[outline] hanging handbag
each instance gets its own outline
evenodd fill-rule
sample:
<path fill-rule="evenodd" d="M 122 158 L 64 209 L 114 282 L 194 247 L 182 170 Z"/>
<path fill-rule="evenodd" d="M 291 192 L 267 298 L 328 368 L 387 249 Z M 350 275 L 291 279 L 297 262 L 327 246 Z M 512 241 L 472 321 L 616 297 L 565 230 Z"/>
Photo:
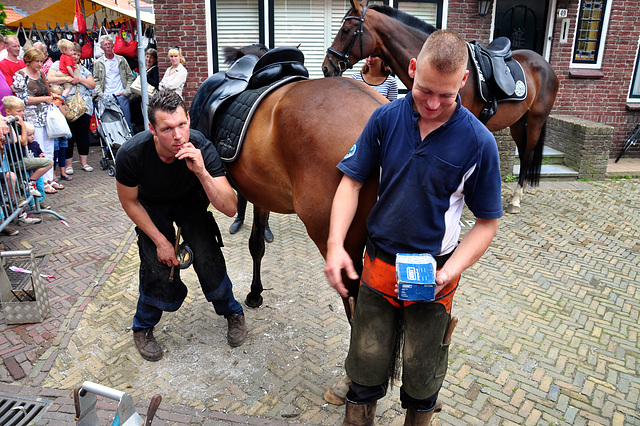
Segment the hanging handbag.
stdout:
<path fill-rule="evenodd" d="M 54 62 L 59 60 L 62 54 L 59 49 L 57 45 L 59 38 L 55 30 L 50 28 L 45 32 L 44 37 L 44 43 L 47 45 L 48 55 L 51 59 Z"/>
<path fill-rule="evenodd" d="M 50 104 L 47 112 L 46 123 L 46 127 L 47 135 L 51 138 L 65 137 L 71 134 L 71 131 L 65 117 L 57 106 Z"/>
<path fill-rule="evenodd" d="M 31 29 L 27 40 L 23 46 L 23 50 L 25 51 L 33 47 L 33 43 L 34 44 L 39 41 L 43 43 L 43 39 L 42 35 L 34 23 Z"/>
<path fill-rule="evenodd" d="M 81 54 L 80 59 L 89 59 L 93 57 L 93 46 L 94 48 L 93 39 L 86 32 L 84 33 L 76 33 L 75 38 L 75 42 L 81 46 Z"/>
<path fill-rule="evenodd" d="M 48 107 L 45 123 L 47 134 L 50 138 L 65 137 L 72 134 L 65 117 L 55 103 L 51 103 Z M 51 92 L 46 78 L 42 72 L 40 72 L 40 76 L 47 85 L 48 92 L 49 96 L 53 96 Z"/>
<path fill-rule="evenodd" d="M 142 96 L 141 83 L 141 77 L 139 73 L 138 75 L 130 87 L 132 93 Z M 157 89 L 153 86 L 147 82 L 147 92 L 149 97 L 153 96 L 156 93 Z M 153 67 L 146 71 L 148 75 L 148 73 Z"/>
<path fill-rule="evenodd" d="M 78 33 L 82 33 L 87 31 L 86 21 L 84 16 L 82 10 L 79 0 L 75 0 L 75 13 L 73 25 L 74 30 Z"/>
<path fill-rule="evenodd" d="M 33 45 L 23 26 L 21 24 L 20 26 L 17 33 L 17 34 L 20 44 L 25 52 L 27 50 L 32 47 L 33 47 Z"/>
<path fill-rule="evenodd" d="M 74 94 L 66 103 L 66 113 L 65 118 L 70 122 L 74 122 L 79 118 L 87 111 L 87 107 L 86 103 L 81 95 L 78 87 L 77 86 Z"/>
<path fill-rule="evenodd" d="M 156 49 L 157 51 L 157 45 L 155 37 L 155 30 L 152 26 L 147 29 L 148 37 L 148 43 L 145 49 Z"/>
<path fill-rule="evenodd" d="M 94 60 L 99 58 L 103 56 L 104 52 L 100 45 L 100 38 L 105 35 L 108 35 L 108 33 L 104 26 L 100 26 L 99 30 L 97 32 L 97 37 L 94 42 L 94 47 L 93 52 L 94 56 Z M 94 34 L 96 34 L 95 31 Z"/>
<path fill-rule="evenodd" d="M 136 58 L 137 45 L 137 41 L 133 40 L 132 36 L 127 31 L 127 23 L 122 24 L 120 33 L 116 37 L 114 44 L 114 53 L 118 54 L 125 57 L 132 58 Z M 127 39 L 130 40 L 132 41 L 127 41 Z"/>

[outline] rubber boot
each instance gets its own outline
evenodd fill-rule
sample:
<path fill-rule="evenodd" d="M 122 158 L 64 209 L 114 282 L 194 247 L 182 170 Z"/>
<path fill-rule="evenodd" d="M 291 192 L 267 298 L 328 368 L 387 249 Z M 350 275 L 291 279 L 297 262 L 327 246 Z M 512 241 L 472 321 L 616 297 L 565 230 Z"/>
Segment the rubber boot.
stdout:
<path fill-rule="evenodd" d="M 442 409 L 442 404 L 437 402 L 434 409 L 430 411 L 419 411 L 411 408 L 407 409 L 404 426 L 428 426 L 430 423 L 434 414 L 440 412 Z"/>
<path fill-rule="evenodd" d="M 346 405 L 346 411 L 345 418 L 343 422 L 343 426 L 370 426 L 374 425 L 375 414 L 377 401 L 373 401 L 368 403 L 357 404 L 347 400 Z"/>

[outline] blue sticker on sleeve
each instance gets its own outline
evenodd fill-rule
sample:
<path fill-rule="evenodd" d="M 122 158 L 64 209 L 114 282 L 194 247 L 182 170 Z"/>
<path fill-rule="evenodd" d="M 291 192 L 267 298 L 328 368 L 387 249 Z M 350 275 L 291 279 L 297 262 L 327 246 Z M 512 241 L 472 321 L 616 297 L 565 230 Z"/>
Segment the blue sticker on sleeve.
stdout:
<path fill-rule="evenodd" d="M 349 158 L 355 154 L 356 150 L 356 145 L 354 142 L 354 144 L 349 151 L 344 157 L 343 159 L 345 159 Z"/>

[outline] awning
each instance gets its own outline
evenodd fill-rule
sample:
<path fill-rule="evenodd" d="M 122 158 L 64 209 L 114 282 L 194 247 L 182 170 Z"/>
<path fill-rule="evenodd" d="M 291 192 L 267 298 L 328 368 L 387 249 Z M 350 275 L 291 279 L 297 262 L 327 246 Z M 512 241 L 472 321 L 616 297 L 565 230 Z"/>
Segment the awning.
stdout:
<path fill-rule="evenodd" d="M 42 30 L 47 28 L 47 23 L 53 28 L 58 22 L 62 28 L 66 22 L 70 29 L 74 21 L 75 9 L 75 0 L 59 0 L 59 1 L 41 10 L 16 21 L 10 22 L 5 22 L 5 26 L 15 28 L 19 27 L 21 22 L 27 33 L 34 23 L 38 29 Z M 126 0 L 117 0 L 118 4 L 113 0 L 84 0 L 87 25 L 90 29 L 93 25 L 93 16 L 97 12 L 100 23 L 104 14 L 99 12 L 103 7 L 116 13 L 136 19 L 136 14 L 135 3 L 131 4 Z M 140 16 L 142 21 L 155 26 L 155 18 L 153 14 L 145 11 L 141 11 Z M 140 0 L 141 9 L 144 6 L 146 10 L 150 5 Z M 97 11 L 93 10 L 92 3 L 97 6 Z"/>

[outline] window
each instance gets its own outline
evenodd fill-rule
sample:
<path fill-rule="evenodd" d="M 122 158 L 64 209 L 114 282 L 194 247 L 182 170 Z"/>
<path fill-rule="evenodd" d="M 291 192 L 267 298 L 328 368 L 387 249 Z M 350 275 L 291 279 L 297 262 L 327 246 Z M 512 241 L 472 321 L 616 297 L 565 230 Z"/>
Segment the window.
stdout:
<path fill-rule="evenodd" d="M 421 19 L 437 28 L 442 28 L 442 5 L 441 1 L 431 1 L 399 0 L 395 6 L 400 10 Z M 399 93 L 401 97 L 409 91 L 402 81 L 396 76 Z"/>
<path fill-rule="evenodd" d="M 258 0 L 218 0 L 216 4 L 217 44 L 213 49 L 217 49 L 218 56 L 217 70 L 226 71 L 229 67 L 224 63 L 223 48 L 230 47 L 240 48 L 251 44 L 260 42 L 259 29 L 259 4 Z"/>
<path fill-rule="evenodd" d="M 636 102 L 640 102 L 640 78 L 639 74 L 640 56 L 640 48 L 637 52 L 633 76 L 631 81 L 631 85 L 629 95 L 629 101 Z"/>
<path fill-rule="evenodd" d="M 599 68 L 601 64 L 606 35 L 611 4 L 611 0 L 582 0 L 579 11 L 576 29 L 572 62 L 572 66 L 578 68 Z"/>

